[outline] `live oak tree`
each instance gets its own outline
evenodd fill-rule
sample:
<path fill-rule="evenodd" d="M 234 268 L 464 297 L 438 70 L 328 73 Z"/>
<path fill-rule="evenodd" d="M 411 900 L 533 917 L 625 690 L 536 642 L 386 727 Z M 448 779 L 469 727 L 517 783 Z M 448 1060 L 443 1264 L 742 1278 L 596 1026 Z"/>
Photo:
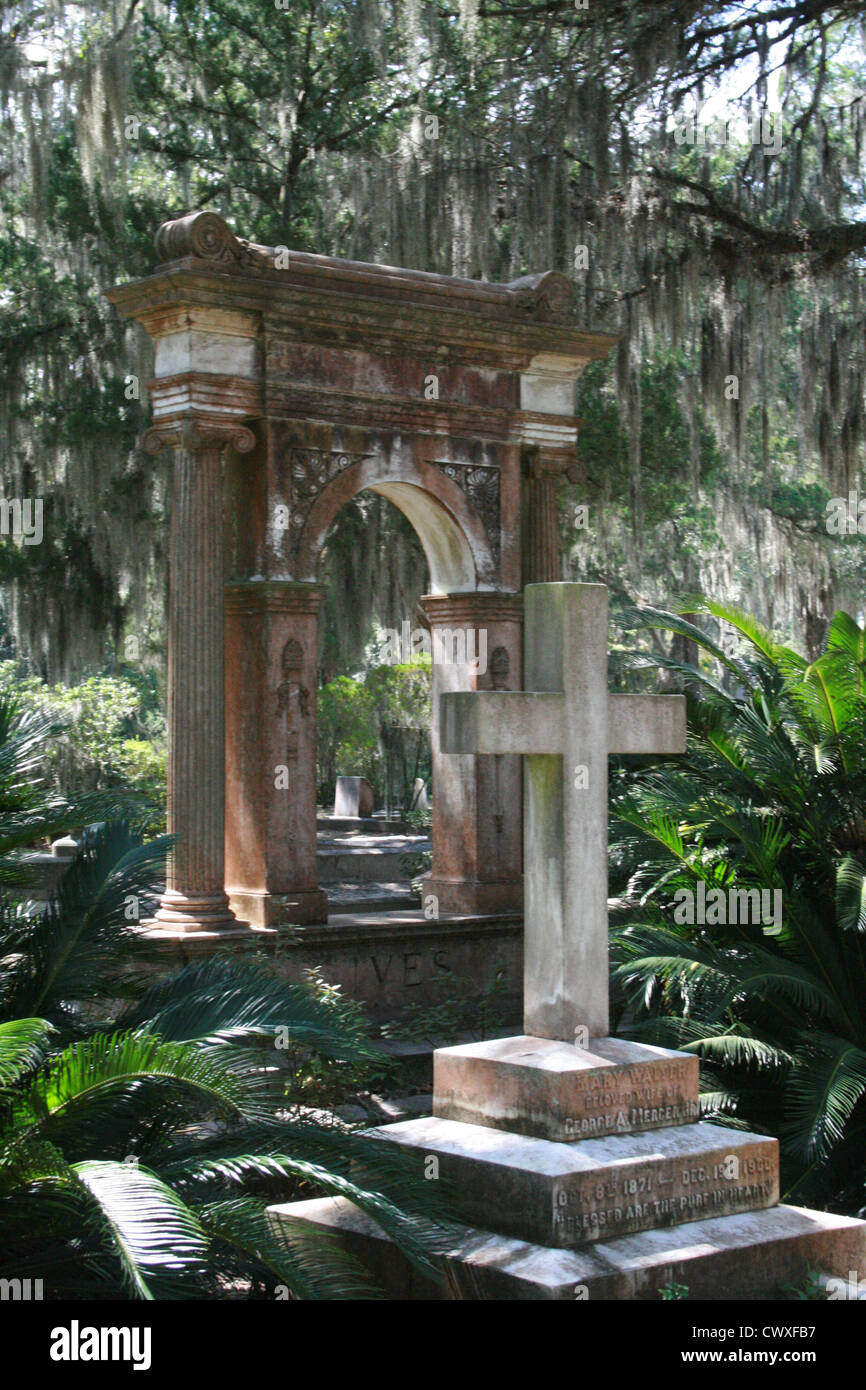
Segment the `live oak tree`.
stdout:
<path fill-rule="evenodd" d="M 863 54 L 859 3 L 764 0 L 729 7 L 678 0 L 637 7 L 622 0 L 386 4 L 384 0 L 259 4 L 249 0 L 145 0 L 66 7 L 23 0 L 0 15 L 0 312 L 6 493 L 46 497 L 46 542 L 25 555 L 4 547 L 8 625 L 52 677 L 95 664 L 133 628 L 158 661 L 163 627 L 163 473 L 135 447 L 147 405 L 148 347 L 139 337 L 125 336 L 101 296 L 108 283 L 149 270 L 153 228 L 177 212 L 207 206 L 258 241 L 501 280 L 551 265 L 576 279 L 584 323 L 622 334 L 611 372 L 588 376 L 579 409 L 595 423 L 585 493 L 564 499 L 595 503 L 571 572 L 613 577 L 623 593 L 659 599 L 686 580 L 749 603 L 766 619 L 819 643 L 826 616 L 863 578 L 859 549 L 830 542 L 821 523 L 825 498 L 858 486 L 864 435 L 863 177 Z M 367 582 L 363 615 L 335 643 L 356 649 L 384 594 Z M 657 499 L 668 483 L 672 504 L 662 519 Z M 663 421 L 664 448 L 647 423 Z"/>

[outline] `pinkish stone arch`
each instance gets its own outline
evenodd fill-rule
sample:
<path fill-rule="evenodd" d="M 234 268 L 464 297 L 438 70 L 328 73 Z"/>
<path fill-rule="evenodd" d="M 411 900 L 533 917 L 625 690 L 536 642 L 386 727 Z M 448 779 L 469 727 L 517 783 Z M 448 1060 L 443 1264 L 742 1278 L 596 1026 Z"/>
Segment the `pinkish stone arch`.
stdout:
<path fill-rule="evenodd" d="M 574 385 L 587 362 L 605 357 L 615 340 L 579 328 L 575 290 L 555 271 L 498 285 L 263 246 L 238 238 L 215 213 L 195 212 L 160 228 L 157 271 L 110 294 L 121 314 L 139 320 L 154 341 L 153 425 L 148 448 L 166 442 L 174 450 L 169 705 L 169 821 L 179 844 L 159 925 L 179 933 L 232 926 L 232 913 L 257 928 L 326 920 L 327 901 L 316 880 L 316 701 L 320 555 L 328 528 L 347 500 L 366 488 L 386 496 L 406 514 L 426 550 L 433 592 L 422 601 L 433 633 L 486 632 L 492 665 L 486 672 L 456 660 L 434 663 L 434 711 L 443 692 L 488 686 L 520 689 L 522 585 L 556 577 L 557 539 L 554 481 L 575 462 Z M 498 912 L 520 904 L 520 766 L 516 759 L 435 754 L 433 894 L 443 912 Z M 237 505 L 222 517 L 224 471 Z"/>
<path fill-rule="evenodd" d="M 428 563 L 432 594 L 495 589 L 499 575 L 483 523 L 458 485 L 437 466 L 422 460 L 407 460 L 399 455 L 395 458 L 369 457 L 347 467 L 324 487 L 311 508 L 299 539 L 297 553 L 297 575 L 300 580 L 313 581 L 317 578 L 318 562 L 329 529 L 345 503 L 365 489 L 386 497 L 403 512 L 418 535 Z"/>

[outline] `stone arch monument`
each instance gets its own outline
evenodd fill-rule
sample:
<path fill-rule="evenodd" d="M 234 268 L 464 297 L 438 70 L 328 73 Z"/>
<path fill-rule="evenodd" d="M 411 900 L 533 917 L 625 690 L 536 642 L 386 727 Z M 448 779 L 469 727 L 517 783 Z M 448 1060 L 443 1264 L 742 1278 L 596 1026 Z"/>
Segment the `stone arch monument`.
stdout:
<path fill-rule="evenodd" d="M 434 663 L 434 711 L 444 691 L 521 687 L 521 587 L 559 577 L 554 486 L 557 476 L 576 470 L 574 383 L 588 362 L 606 355 L 615 340 L 576 327 L 573 286 L 555 271 L 498 285 L 255 245 L 239 238 L 213 213 L 195 213 L 161 226 L 156 239 L 160 267 L 151 275 L 116 288 L 110 296 L 121 315 L 139 320 L 154 342 L 153 422 L 143 441 L 150 453 L 169 446 L 174 452 L 170 555 L 169 692 L 169 826 L 178 839 L 157 921 L 180 932 L 327 920 L 327 898 L 316 882 L 316 694 L 320 553 L 329 527 L 343 505 L 362 489 L 378 492 L 403 511 L 419 535 L 429 565 L 431 592 L 422 601 L 434 636 L 460 656 L 454 634 L 483 629 L 494 660 L 485 672 L 460 659 Z M 474 914 L 521 910 L 521 769 L 516 756 L 441 756 L 433 717 L 433 869 L 429 887 L 441 911 Z"/>

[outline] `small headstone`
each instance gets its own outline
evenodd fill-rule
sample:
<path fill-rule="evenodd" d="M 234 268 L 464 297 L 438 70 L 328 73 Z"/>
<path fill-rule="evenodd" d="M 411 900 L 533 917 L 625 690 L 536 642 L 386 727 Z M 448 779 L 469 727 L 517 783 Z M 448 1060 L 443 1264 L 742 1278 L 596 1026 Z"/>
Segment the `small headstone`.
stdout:
<path fill-rule="evenodd" d="M 366 818 L 372 815 L 374 803 L 373 790 L 371 785 L 365 778 L 341 776 L 337 778 L 334 813 L 335 817 L 344 818 Z"/>
<path fill-rule="evenodd" d="M 411 802 L 409 810 L 426 812 L 429 808 L 428 803 L 426 787 L 426 783 L 423 778 L 419 777 L 414 780 Z"/>
<path fill-rule="evenodd" d="M 79 847 L 78 842 L 70 836 L 64 836 L 51 843 L 51 855 L 56 858 L 69 859 L 74 858 L 78 851 Z"/>

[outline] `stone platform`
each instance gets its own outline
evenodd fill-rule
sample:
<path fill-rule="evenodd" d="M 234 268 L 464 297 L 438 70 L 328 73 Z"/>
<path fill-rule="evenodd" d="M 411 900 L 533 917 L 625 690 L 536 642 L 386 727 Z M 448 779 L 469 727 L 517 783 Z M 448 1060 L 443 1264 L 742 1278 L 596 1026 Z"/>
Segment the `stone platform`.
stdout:
<path fill-rule="evenodd" d="M 435 1054 L 433 1115 L 367 1131 L 376 1141 L 397 1146 L 427 1175 L 433 1170 L 447 1189 L 458 1226 L 439 1257 L 443 1286 L 422 1280 L 372 1221 L 343 1199 L 321 1199 L 270 1208 L 271 1219 L 286 1232 L 331 1230 L 394 1298 L 545 1299 L 652 1299 L 669 1281 L 685 1285 L 696 1299 L 769 1298 L 783 1296 L 784 1285 L 804 1285 L 811 1270 L 843 1277 L 866 1262 L 866 1222 L 779 1205 L 778 1141 L 699 1120 L 697 1058 L 610 1038 L 591 1039 L 587 1049 L 524 1035 L 442 1049 Z"/>
<path fill-rule="evenodd" d="M 767 1207 L 778 1201 L 777 1141 L 705 1123 L 668 1128 L 656 1134 L 623 1135 L 564 1144 L 431 1117 L 381 1127 L 371 1132 L 380 1141 L 395 1144 L 416 1158 L 419 1171 L 435 1155 L 441 1180 L 448 1183 L 459 1218 L 471 1226 L 483 1225 L 495 1198 L 497 1231 L 549 1247 L 566 1247 L 670 1225 L 704 1215 L 721 1215 Z"/>
<path fill-rule="evenodd" d="M 691 1300 L 726 1301 L 773 1299 L 783 1296 L 786 1286 L 802 1287 L 811 1268 L 847 1280 L 850 1269 L 863 1269 L 864 1243 L 863 1223 L 852 1218 L 782 1205 L 761 1212 L 703 1220 L 573 1249 L 554 1249 L 468 1227 L 460 1232 L 441 1259 L 444 1281 L 441 1288 L 423 1279 L 370 1218 L 345 1199 L 325 1197 L 269 1209 L 286 1234 L 307 1230 L 336 1235 L 345 1249 L 361 1259 L 392 1300 L 421 1299 L 605 1301 L 659 1300 L 659 1289 L 672 1282 L 686 1286 Z"/>
<path fill-rule="evenodd" d="M 408 833 L 385 833 L 377 828 L 373 833 L 355 829 L 332 830 L 328 833 L 319 832 L 316 859 L 318 883 L 327 886 L 331 899 L 330 885 L 340 882 L 377 882 L 398 880 L 402 875 L 404 856 L 431 850 L 431 842 L 428 836 Z"/>
<path fill-rule="evenodd" d="M 299 982 L 307 969 L 320 968 L 324 979 L 342 989 L 345 996 L 361 1002 L 376 1024 L 398 1019 L 408 1006 L 431 1007 L 459 998 L 480 1004 L 497 983 L 497 1010 L 505 1019 L 519 1019 L 521 1008 L 522 919 L 519 914 L 469 916 L 443 913 L 438 921 L 427 921 L 419 908 L 365 911 L 334 912 L 326 924 L 272 928 L 245 928 L 189 933 L 141 928 L 134 963 L 158 976 L 219 953 L 249 954 L 282 978 Z"/>

